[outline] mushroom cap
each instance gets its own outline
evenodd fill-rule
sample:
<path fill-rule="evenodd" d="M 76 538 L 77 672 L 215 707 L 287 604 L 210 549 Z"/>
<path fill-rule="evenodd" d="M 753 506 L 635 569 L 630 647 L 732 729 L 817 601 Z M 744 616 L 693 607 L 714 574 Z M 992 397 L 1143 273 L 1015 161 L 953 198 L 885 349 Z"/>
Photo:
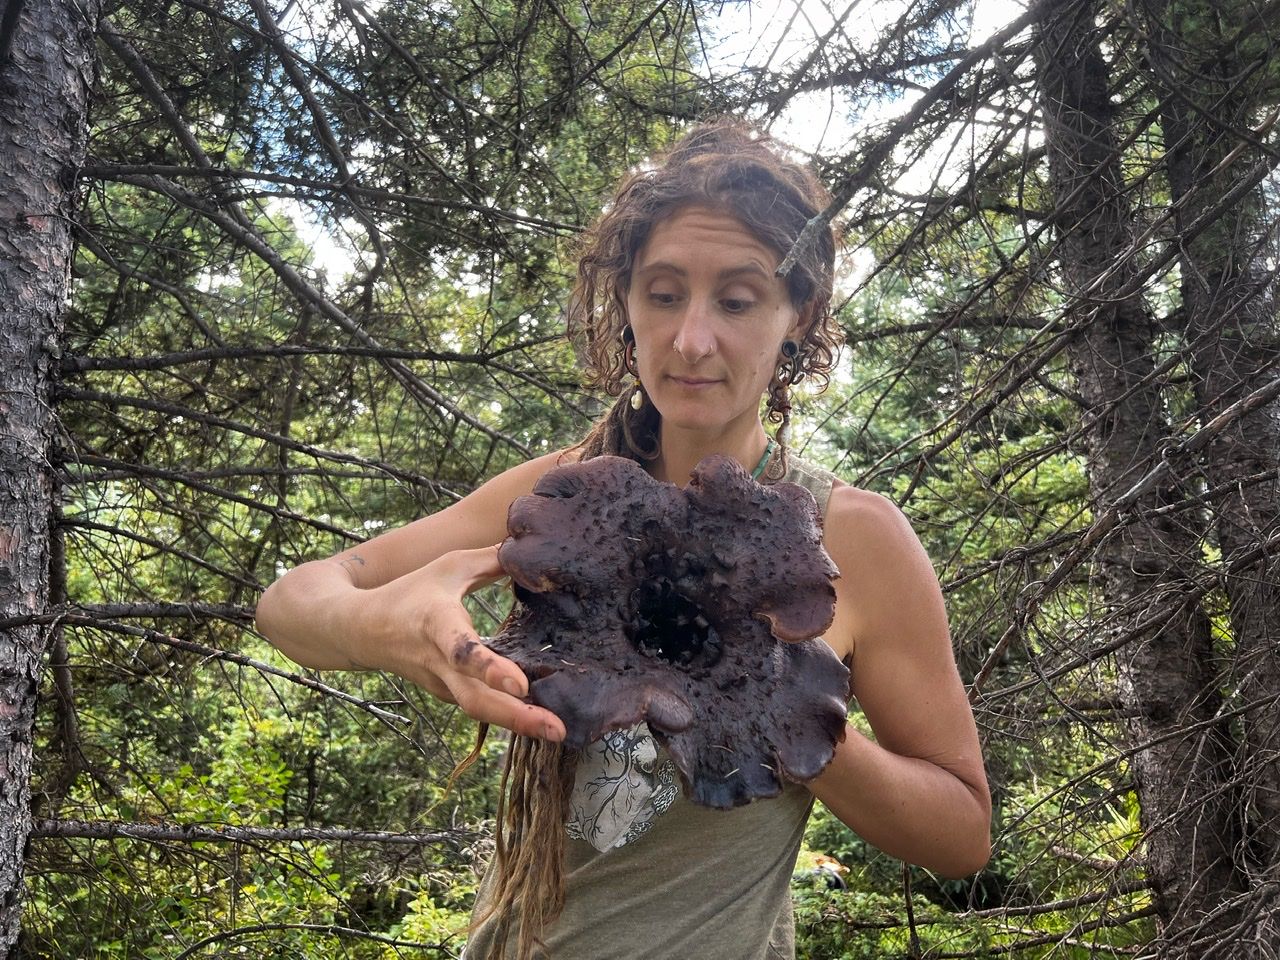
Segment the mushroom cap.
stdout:
<path fill-rule="evenodd" d="M 760 486 L 731 457 L 711 456 L 698 463 L 687 489 L 655 480 L 630 459 L 605 456 L 552 469 L 508 510 L 508 536 L 499 549 L 499 561 L 514 581 L 517 603 L 490 647 L 520 665 L 530 679 L 530 699 L 563 719 L 568 747 L 579 748 L 609 732 L 645 721 L 673 758 L 688 797 L 704 805 L 725 809 L 781 792 L 784 780 L 809 781 L 824 769 L 845 732 L 850 673 L 820 636 L 833 620 L 837 569 L 821 545 L 821 517 L 810 492 L 793 483 Z"/>

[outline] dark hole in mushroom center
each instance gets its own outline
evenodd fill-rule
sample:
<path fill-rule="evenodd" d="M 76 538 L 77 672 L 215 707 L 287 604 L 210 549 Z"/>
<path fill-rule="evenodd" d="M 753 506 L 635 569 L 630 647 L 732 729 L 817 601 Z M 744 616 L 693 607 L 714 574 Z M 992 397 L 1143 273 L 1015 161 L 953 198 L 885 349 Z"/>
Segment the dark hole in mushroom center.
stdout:
<path fill-rule="evenodd" d="M 667 576 L 654 576 L 642 581 L 633 594 L 635 617 L 630 640 L 640 652 L 675 666 L 686 669 L 712 666 L 719 660 L 723 651 L 723 641 L 698 606 L 678 592 Z"/>

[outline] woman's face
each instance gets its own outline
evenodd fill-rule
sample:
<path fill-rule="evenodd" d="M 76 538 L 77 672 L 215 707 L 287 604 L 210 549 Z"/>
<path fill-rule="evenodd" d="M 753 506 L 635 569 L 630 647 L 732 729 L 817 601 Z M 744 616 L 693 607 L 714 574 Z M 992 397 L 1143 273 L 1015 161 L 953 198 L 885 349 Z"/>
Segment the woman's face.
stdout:
<path fill-rule="evenodd" d="M 667 424 L 689 429 L 720 430 L 758 417 L 760 400 L 778 363 L 781 341 L 801 338 L 802 313 L 792 304 L 784 281 L 774 274 L 781 258 L 730 214 L 698 206 L 682 208 L 657 224 L 636 258 L 627 295 L 628 316 L 635 336 L 636 361 L 643 387 Z"/>

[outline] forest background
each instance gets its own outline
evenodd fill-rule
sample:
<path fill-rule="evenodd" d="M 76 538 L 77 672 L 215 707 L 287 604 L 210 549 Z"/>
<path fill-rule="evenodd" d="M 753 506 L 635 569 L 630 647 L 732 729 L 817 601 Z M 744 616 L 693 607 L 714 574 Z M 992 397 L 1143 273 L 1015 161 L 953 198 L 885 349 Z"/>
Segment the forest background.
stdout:
<path fill-rule="evenodd" d="M 799 142 L 834 193 L 830 216 L 846 242 L 837 306 L 848 344 L 829 390 L 800 397 L 796 441 L 803 454 L 902 504 L 935 560 L 984 744 L 995 802 L 993 861 L 978 877 L 958 883 L 900 867 L 818 811 L 800 865 L 826 854 L 848 867 L 846 893 L 800 872 L 795 885 L 801 957 L 1275 957 L 1280 939 L 1280 560 L 1280 341 L 1276 322 L 1277 4 L 1260 0 L 1042 0 L 976 12 L 967 0 L 752 4 L 675 0 L 368 2 L 4 0 L 0 21 L 0 927 L 0 956 L 105 958 L 288 957 L 456 957 L 492 824 L 502 744 L 492 737 L 476 768 L 446 794 L 447 775 L 474 740 L 467 718 L 387 676 L 304 674 L 252 630 L 255 597 L 283 571 L 450 504 L 501 469 L 582 435 L 604 399 L 584 392 L 561 326 L 575 238 L 618 176 L 704 115 L 745 114 Z M 494 628 L 507 598 L 493 589 L 472 608 L 482 633 Z M 732 41 L 727 15 L 748 20 L 756 42 Z"/>

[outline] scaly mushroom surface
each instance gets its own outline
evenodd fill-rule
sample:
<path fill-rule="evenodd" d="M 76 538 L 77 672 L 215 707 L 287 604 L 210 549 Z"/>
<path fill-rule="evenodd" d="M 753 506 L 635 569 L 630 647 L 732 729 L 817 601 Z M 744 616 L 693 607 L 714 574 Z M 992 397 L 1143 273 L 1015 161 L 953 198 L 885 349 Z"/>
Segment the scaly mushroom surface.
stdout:
<path fill-rule="evenodd" d="M 530 701 L 555 712 L 566 724 L 566 745 L 577 749 L 607 733 L 644 720 L 675 761 L 688 797 L 709 807 L 728 808 L 780 793 L 784 780 L 809 781 L 825 768 L 845 730 L 850 673 L 820 636 L 833 619 L 837 569 L 821 545 L 821 518 L 810 492 L 795 484 L 758 485 L 732 458 L 710 456 L 698 464 L 687 489 L 654 480 L 631 459 L 606 456 L 553 469 L 511 506 L 499 560 L 514 581 L 517 603 L 490 646 L 522 667 L 530 679 Z"/>

